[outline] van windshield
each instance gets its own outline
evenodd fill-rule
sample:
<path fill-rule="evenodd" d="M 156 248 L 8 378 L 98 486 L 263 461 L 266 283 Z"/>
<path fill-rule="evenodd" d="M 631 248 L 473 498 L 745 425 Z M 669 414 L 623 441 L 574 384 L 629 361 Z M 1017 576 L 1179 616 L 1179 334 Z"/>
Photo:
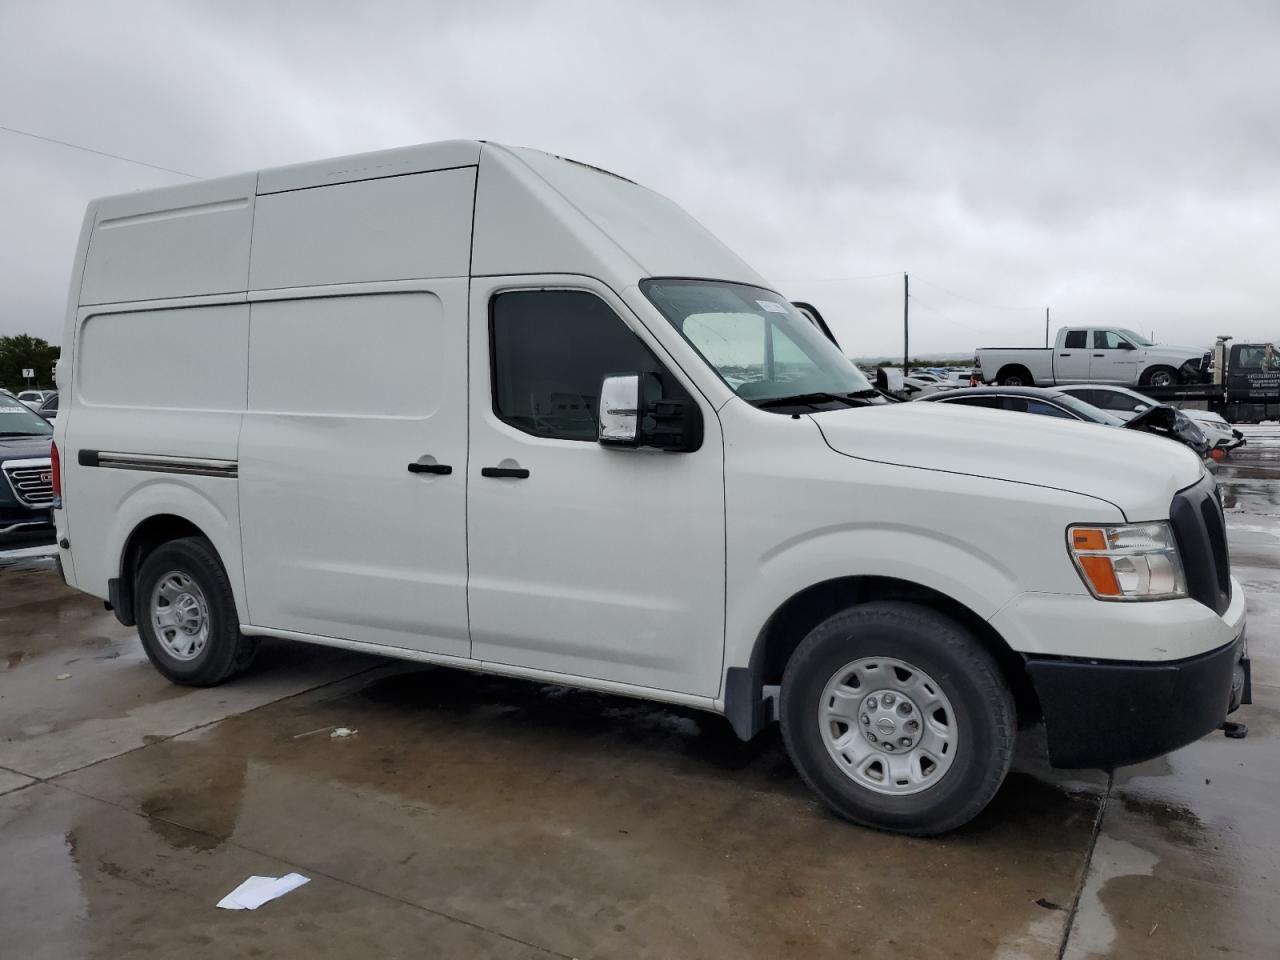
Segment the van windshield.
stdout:
<path fill-rule="evenodd" d="M 44 419 L 33 412 L 23 403 L 5 394 L 0 393 L 0 438 L 9 438 L 35 436 L 48 436 L 53 432 L 51 427 Z"/>
<path fill-rule="evenodd" d="M 640 282 L 642 292 L 732 390 L 756 406 L 784 411 L 792 407 L 821 410 L 878 402 L 882 399 L 863 374 L 830 340 L 779 294 L 759 287 L 729 282 L 679 279 L 651 279 Z"/>

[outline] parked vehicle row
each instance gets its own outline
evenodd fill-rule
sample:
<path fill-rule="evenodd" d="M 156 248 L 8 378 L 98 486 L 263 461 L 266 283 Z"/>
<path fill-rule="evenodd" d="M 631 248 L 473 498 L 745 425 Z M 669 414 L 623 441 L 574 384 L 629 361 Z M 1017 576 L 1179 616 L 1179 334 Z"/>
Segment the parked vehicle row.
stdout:
<path fill-rule="evenodd" d="M 962 825 L 987 805 L 1008 772 L 1019 728 L 1043 718 L 1051 762 L 1060 767 L 1112 767 L 1165 753 L 1211 731 L 1248 696 L 1244 593 L 1232 574 L 1214 479 L 1194 453 L 1157 437 L 932 403 L 889 403 L 818 326 L 672 202 L 622 177 L 538 151 L 461 140 L 275 169 L 106 198 L 90 204 L 76 256 L 63 342 L 52 476 L 61 568 L 68 583 L 107 601 L 163 674 L 179 683 L 215 685 L 248 668 L 258 636 L 280 637 L 689 705 L 722 714 L 744 739 L 776 720 L 799 774 L 841 817 L 885 829 L 932 835 Z"/>
<path fill-rule="evenodd" d="M 56 391 L 50 391 L 38 407 L 34 408 L 36 413 L 44 419 L 50 421 L 56 419 L 59 402 L 59 393 Z"/>
<path fill-rule="evenodd" d="M 55 393 L 54 391 L 35 389 L 21 391 L 17 395 L 17 399 L 31 409 L 37 409 L 44 403 L 46 399 Z"/>

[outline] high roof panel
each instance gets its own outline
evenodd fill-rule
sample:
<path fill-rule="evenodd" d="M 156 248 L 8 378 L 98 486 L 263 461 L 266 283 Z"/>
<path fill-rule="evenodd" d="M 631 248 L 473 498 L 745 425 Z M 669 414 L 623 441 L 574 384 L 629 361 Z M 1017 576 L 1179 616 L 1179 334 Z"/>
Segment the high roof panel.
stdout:
<path fill-rule="evenodd" d="M 312 187 L 477 165 L 482 145 L 479 141 L 453 140 L 339 157 L 262 170 L 258 176 L 258 194 L 266 194 Z"/>
<path fill-rule="evenodd" d="M 485 143 L 480 165 L 476 204 L 472 271 L 476 276 L 533 273 L 584 273 L 626 286 L 646 276 L 691 276 L 766 285 L 760 275 L 673 201 L 649 189 L 604 170 L 536 150 Z"/>

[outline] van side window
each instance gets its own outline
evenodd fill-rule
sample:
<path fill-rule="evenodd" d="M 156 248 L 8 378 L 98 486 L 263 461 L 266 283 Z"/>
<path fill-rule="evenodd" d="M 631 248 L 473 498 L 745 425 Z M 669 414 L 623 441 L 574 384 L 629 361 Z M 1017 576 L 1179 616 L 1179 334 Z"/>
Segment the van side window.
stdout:
<path fill-rule="evenodd" d="M 587 291 L 543 290 L 500 293 L 491 299 L 490 324 L 494 411 L 501 419 L 523 431 L 540 437 L 596 442 L 601 381 L 606 375 L 637 372 L 661 383 L 659 390 L 668 397 L 686 396 L 653 355 L 605 302 Z"/>
<path fill-rule="evenodd" d="M 1081 349 L 1087 347 L 1087 331 L 1083 330 L 1072 330 L 1067 333 L 1063 346 L 1067 349 Z"/>

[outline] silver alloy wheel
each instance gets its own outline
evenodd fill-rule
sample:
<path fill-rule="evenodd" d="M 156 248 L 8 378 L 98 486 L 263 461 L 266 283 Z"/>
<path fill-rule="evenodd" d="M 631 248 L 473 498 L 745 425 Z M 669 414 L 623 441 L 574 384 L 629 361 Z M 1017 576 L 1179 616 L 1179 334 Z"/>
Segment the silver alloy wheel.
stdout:
<path fill-rule="evenodd" d="M 871 657 L 854 661 L 837 670 L 826 685 L 819 703 L 819 727 L 828 753 L 842 772 L 859 785 L 880 794 L 903 795 L 918 793 L 939 783 L 954 761 L 959 746 L 955 711 L 941 687 L 923 671 L 907 662 L 893 658 Z"/>
<path fill-rule="evenodd" d="M 1152 374 L 1149 380 L 1149 385 L 1152 386 L 1162 387 L 1172 385 L 1173 381 L 1173 377 L 1167 370 L 1159 370 Z"/>
<path fill-rule="evenodd" d="M 207 602 L 198 584 L 186 573 L 174 570 L 161 576 L 152 592 L 150 603 L 151 622 L 155 633 L 169 655 L 180 661 L 192 661 L 202 652 L 209 638 L 211 619 Z"/>

